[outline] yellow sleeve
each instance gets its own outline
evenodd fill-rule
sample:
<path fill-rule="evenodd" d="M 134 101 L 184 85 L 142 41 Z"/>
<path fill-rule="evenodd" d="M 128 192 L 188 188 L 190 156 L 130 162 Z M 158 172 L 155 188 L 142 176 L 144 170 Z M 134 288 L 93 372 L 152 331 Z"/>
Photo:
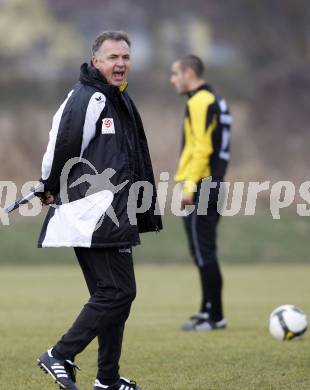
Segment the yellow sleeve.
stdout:
<path fill-rule="evenodd" d="M 203 177 L 206 171 L 206 167 L 210 165 L 210 157 L 213 151 L 212 138 L 212 134 L 217 124 L 217 118 L 214 116 L 206 129 L 207 123 L 208 111 L 211 105 L 207 103 L 205 99 L 193 99 L 188 105 L 191 124 L 192 137 L 193 141 L 192 146 L 192 157 L 186 180 L 183 187 L 183 192 L 190 194 L 194 191 L 195 186 Z"/>

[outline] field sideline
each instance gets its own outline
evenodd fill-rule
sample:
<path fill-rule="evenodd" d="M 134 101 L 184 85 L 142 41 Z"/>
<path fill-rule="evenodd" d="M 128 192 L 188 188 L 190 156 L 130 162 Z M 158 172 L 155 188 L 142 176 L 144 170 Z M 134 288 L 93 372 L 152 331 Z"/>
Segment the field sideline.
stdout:
<path fill-rule="evenodd" d="M 272 309 L 281 304 L 292 303 L 301 306 L 309 315 L 310 311 L 309 265 L 291 265 L 224 266 L 226 282 L 225 289 L 225 307 L 230 329 L 209 333 L 182 333 L 178 328 L 180 323 L 196 310 L 198 291 L 195 269 L 190 266 L 166 265 L 136 266 L 138 293 L 127 328 L 121 366 L 123 375 L 134 378 L 147 390 L 301 390 L 310 388 L 309 358 L 310 334 L 303 341 L 280 343 L 272 339 L 267 330 L 268 316 Z M 1 266 L 0 273 L 1 311 L 0 316 L 1 351 L 0 370 L 0 390 L 24 389 L 39 390 L 57 389 L 50 378 L 44 376 L 35 364 L 35 358 L 55 341 L 70 324 L 87 297 L 87 291 L 78 268 L 74 266 L 15 267 Z M 96 343 L 95 341 L 76 359 L 82 370 L 78 376 L 79 390 L 91 390 L 96 372 Z"/>

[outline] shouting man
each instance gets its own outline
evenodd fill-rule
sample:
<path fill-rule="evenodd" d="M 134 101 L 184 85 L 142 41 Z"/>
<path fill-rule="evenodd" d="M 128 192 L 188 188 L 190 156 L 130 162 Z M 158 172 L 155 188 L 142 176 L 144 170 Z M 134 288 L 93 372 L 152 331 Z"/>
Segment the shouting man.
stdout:
<path fill-rule="evenodd" d="M 136 291 L 132 254 L 132 246 L 139 244 L 139 233 L 160 230 L 162 226 L 160 217 L 154 215 L 156 194 L 150 157 L 141 118 L 133 102 L 126 91 L 128 74 L 130 69 L 130 39 L 124 31 L 108 31 L 99 35 L 93 43 L 91 64 L 82 64 L 79 82 L 72 89 L 54 117 L 48 145 L 42 164 L 42 176 L 45 192 L 40 195 L 42 202 L 51 206 L 43 226 L 39 241 L 39 247 L 73 247 L 85 278 L 90 294 L 90 298 L 71 327 L 54 346 L 38 358 L 38 365 L 49 374 L 62 389 L 77 390 L 74 359 L 94 338 L 98 337 L 98 371 L 93 390 L 142 390 L 134 382 L 119 376 L 119 366 L 124 328 Z M 138 210 L 143 200 L 144 193 L 138 190 L 134 191 L 137 197 L 137 215 L 134 224 L 130 218 L 133 205 L 128 206 L 132 185 L 138 181 L 150 182 L 152 190 L 150 206 L 147 211 Z M 89 177 L 87 184 L 83 178 Z"/>

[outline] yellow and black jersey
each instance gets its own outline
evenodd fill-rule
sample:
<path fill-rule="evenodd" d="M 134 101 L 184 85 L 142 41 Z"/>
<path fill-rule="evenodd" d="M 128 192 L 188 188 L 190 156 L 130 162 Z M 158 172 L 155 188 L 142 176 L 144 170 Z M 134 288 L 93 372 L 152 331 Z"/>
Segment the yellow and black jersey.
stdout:
<path fill-rule="evenodd" d="M 232 119 L 227 104 L 225 100 L 215 95 L 210 85 L 204 84 L 194 91 L 190 93 L 187 103 L 183 127 L 183 137 L 182 148 L 177 172 L 174 179 L 178 182 L 184 182 L 183 191 L 187 193 L 192 193 L 194 185 L 204 178 L 212 177 L 213 180 L 222 180 L 225 174 L 230 155 L 230 130 Z"/>

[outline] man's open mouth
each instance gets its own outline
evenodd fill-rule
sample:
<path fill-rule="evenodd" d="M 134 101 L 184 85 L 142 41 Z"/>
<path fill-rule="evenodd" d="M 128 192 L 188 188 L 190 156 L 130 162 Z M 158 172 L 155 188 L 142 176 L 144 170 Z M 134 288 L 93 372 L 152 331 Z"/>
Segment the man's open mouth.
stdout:
<path fill-rule="evenodd" d="M 113 73 L 113 77 L 116 79 L 123 79 L 125 72 L 123 71 L 116 71 L 114 72 Z"/>

